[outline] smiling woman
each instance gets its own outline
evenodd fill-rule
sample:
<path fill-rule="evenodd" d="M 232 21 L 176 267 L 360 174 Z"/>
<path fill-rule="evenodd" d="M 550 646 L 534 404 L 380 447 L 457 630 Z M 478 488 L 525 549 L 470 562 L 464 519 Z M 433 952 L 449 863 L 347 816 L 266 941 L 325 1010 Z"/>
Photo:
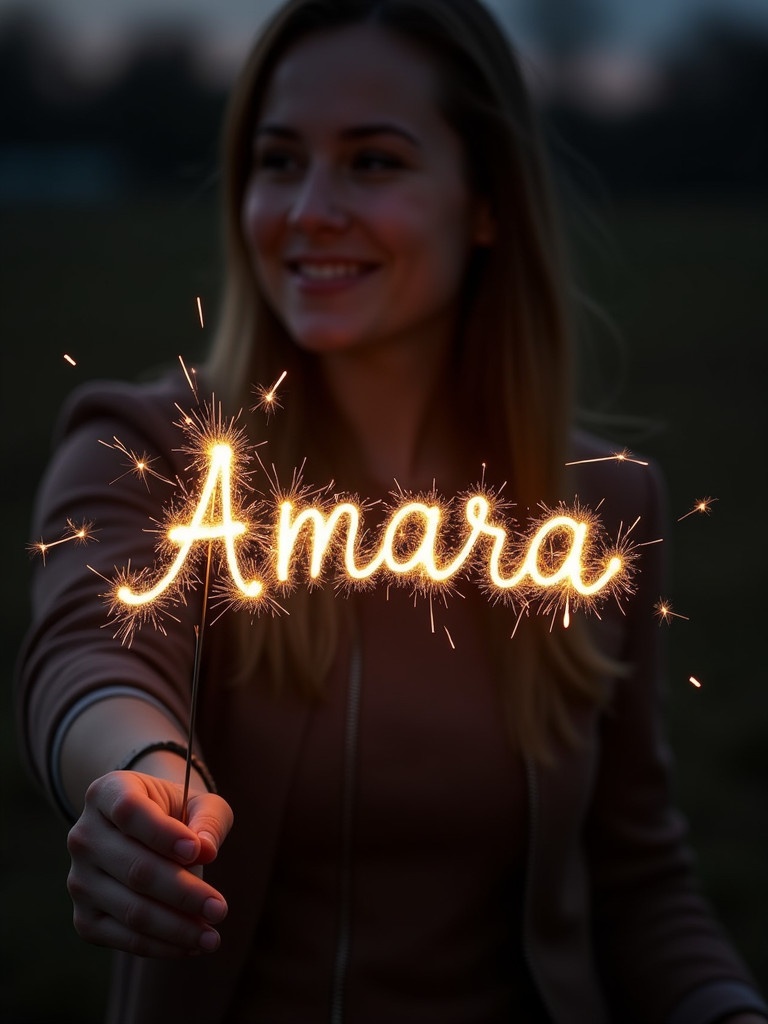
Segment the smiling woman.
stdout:
<path fill-rule="evenodd" d="M 265 298 L 301 348 L 339 357 L 326 362 L 328 375 L 344 374 L 343 365 L 358 347 L 377 347 L 379 359 L 413 359 L 414 342 L 423 369 L 438 371 L 452 340 L 459 290 L 472 246 L 480 241 L 481 227 L 488 235 L 488 216 L 480 217 L 481 201 L 469 193 L 460 140 L 437 109 L 437 74 L 418 49 L 369 25 L 359 25 L 302 42 L 282 59 L 256 116 L 253 166 L 244 198 L 243 227 Z M 343 380 L 329 383 L 337 395 L 347 391 Z"/>
<path fill-rule="evenodd" d="M 516 616 L 463 584 L 423 610 L 404 592 L 370 585 L 349 596 L 302 586 L 284 602 L 287 615 L 255 619 L 229 612 L 210 625 L 200 663 L 191 642 L 206 607 L 201 595 L 187 594 L 164 631 L 143 630 L 124 648 L 104 631 L 98 581 L 63 544 L 35 579 L 35 621 L 21 659 L 20 728 L 33 772 L 71 820 L 69 885 L 80 935 L 117 951 L 111 1024 L 197 1023 L 470 1024 L 744 1024 L 765 1020 L 766 1006 L 694 886 L 683 824 L 670 802 L 669 757 L 659 716 L 660 650 L 652 608 L 662 590 L 658 474 L 645 460 L 617 459 L 603 442 L 575 430 L 571 405 L 570 286 L 535 120 L 516 58 L 486 8 L 475 0 L 288 0 L 265 25 L 232 92 L 224 145 L 226 264 L 222 311 L 209 360 L 197 377 L 233 415 L 286 372 L 283 412 L 272 421 L 262 486 L 282 503 L 276 525 L 258 538 L 287 578 L 297 552 L 322 565 L 323 543 L 344 518 L 347 554 L 369 553 L 370 566 L 446 571 L 480 552 L 503 588 L 537 575 L 586 585 L 608 583 L 615 562 L 593 558 L 590 578 L 580 570 L 588 526 L 565 514 L 542 526 L 541 508 L 598 507 L 605 534 L 617 538 L 631 524 L 641 557 L 636 585 L 592 622 L 574 610 L 569 627 L 525 604 Z M 152 460 L 158 485 L 179 479 L 190 495 L 189 447 L 180 449 L 170 425 L 175 404 L 190 398 L 183 381 L 168 378 L 141 386 L 100 383 L 77 392 L 62 420 L 62 442 L 40 490 L 35 535 L 54 536 L 61 517 L 100 524 L 96 573 L 130 562 L 144 580 L 153 565 L 157 500 L 138 477 L 114 481 L 114 446 L 96 443 L 105 435 Z M 217 448 L 195 510 L 172 537 L 180 558 L 200 536 L 221 541 L 233 576 L 243 521 L 228 503 L 229 455 Z M 301 476 L 363 496 L 370 531 L 352 514 L 289 504 L 281 483 Z M 203 685 L 188 817 L 182 814 L 188 691 L 193 661 Z M 399 494 L 468 493 L 461 528 L 446 532 L 439 504 L 415 499 L 386 518 L 392 490 Z M 502 491 L 530 545 L 506 562 L 507 538 L 485 497 Z M 241 419 L 261 435 L 260 403 Z M 482 465 L 484 487 L 467 491 Z"/>

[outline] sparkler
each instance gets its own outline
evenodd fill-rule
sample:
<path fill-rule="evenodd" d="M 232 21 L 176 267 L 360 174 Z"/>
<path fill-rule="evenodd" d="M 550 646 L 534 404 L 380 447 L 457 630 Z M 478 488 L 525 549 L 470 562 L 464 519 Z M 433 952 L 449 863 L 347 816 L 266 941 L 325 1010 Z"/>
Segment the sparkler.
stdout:
<path fill-rule="evenodd" d="M 264 601 L 267 579 L 280 591 L 288 591 L 305 576 L 311 586 L 331 575 L 351 588 L 377 580 L 408 584 L 428 594 L 473 571 L 487 591 L 499 598 L 514 592 L 526 601 L 545 595 L 553 603 L 565 603 L 568 617 L 572 604 L 584 604 L 602 593 L 620 593 L 627 585 L 632 560 L 629 546 L 619 538 L 611 548 L 600 534 L 596 518 L 582 508 L 545 510 L 527 531 L 515 532 L 501 520 L 490 493 L 469 493 L 462 502 L 442 502 L 403 495 L 389 508 L 372 544 L 367 538 L 360 505 L 353 500 L 302 502 L 300 494 L 283 499 L 272 511 L 272 522 L 264 524 L 266 502 L 257 510 L 260 516 L 253 524 L 254 509 L 244 510 L 235 482 L 245 476 L 240 463 L 246 441 L 232 423 L 212 433 L 198 417 L 195 455 L 204 454 L 206 471 L 197 497 L 187 501 L 183 514 L 175 516 L 165 532 L 164 546 L 176 552 L 167 568 L 148 578 L 145 570 L 131 583 L 123 580 L 114 593 L 114 607 L 141 608 L 164 596 L 175 583 L 183 590 L 194 577 L 196 548 L 216 542 L 223 548 L 222 562 L 240 601 Z M 256 537 L 271 536 L 271 544 L 262 545 L 260 574 L 242 573 L 242 557 L 249 554 L 249 533 Z M 459 544 L 450 542 L 458 529 Z M 179 425 L 190 430 L 185 418 Z"/>
<path fill-rule="evenodd" d="M 697 513 L 709 515 L 711 511 L 711 506 L 718 499 L 711 497 L 706 497 L 697 500 L 689 511 L 682 516 L 678 518 L 677 523 Z"/>
<path fill-rule="evenodd" d="M 398 488 L 381 506 L 377 530 L 367 528 L 365 514 L 371 507 L 350 496 L 331 495 L 331 485 L 314 491 L 302 484 L 300 470 L 286 493 L 271 479 L 271 498 L 254 498 L 250 465 L 257 450 L 235 418 L 225 419 L 214 400 L 189 414 L 177 405 L 185 441 L 179 450 L 191 457 L 183 479 L 172 481 L 152 468 L 155 458 L 131 450 L 117 438 L 101 443 L 125 456 L 127 469 L 113 483 L 130 474 L 178 485 L 177 493 L 159 521 L 156 565 L 132 569 L 130 563 L 109 582 L 110 617 L 116 624 L 115 637 L 130 645 L 135 630 L 148 622 L 165 632 L 164 619 L 202 582 L 202 612 L 196 629 L 183 807 L 186 812 L 202 647 L 212 578 L 224 603 L 256 612 L 281 610 L 278 597 L 299 585 L 317 586 L 330 578 L 336 586 L 354 589 L 382 583 L 410 586 L 415 596 L 448 595 L 460 579 L 473 577 L 493 600 L 512 601 L 520 606 L 512 637 L 524 613 L 563 609 L 565 627 L 576 608 L 593 608 L 600 598 L 631 593 L 635 550 L 628 538 L 637 521 L 611 543 L 596 514 L 578 505 L 544 508 L 524 527 L 517 526 L 505 513 L 508 506 L 484 482 L 476 489 L 446 500 L 433 488 L 429 493 L 411 494 Z M 276 392 L 285 378 L 284 372 L 269 389 L 259 389 L 259 407 L 268 414 L 278 405 Z M 91 524 L 78 527 L 69 522 L 70 534 L 51 544 L 36 545 L 42 553 L 55 544 L 87 537 Z M 196 379 L 180 360 L 187 380 L 197 398 Z M 456 647 L 446 627 L 447 642 Z"/>
<path fill-rule="evenodd" d="M 177 547 L 175 558 L 160 579 L 150 567 L 133 574 L 129 567 L 114 580 L 109 595 L 111 613 L 118 623 L 117 634 L 123 643 L 130 643 L 135 627 L 148 621 L 164 630 L 162 619 L 198 580 L 194 544 L 207 540 L 200 620 L 196 626 L 187 739 L 187 751 L 180 818 L 185 822 L 187 814 L 202 655 L 212 569 L 213 541 L 222 541 L 229 574 L 243 594 L 252 600 L 258 598 L 263 585 L 257 580 L 246 581 L 241 574 L 234 541 L 246 532 L 246 523 L 242 520 L 247 510 L 240 496 L 248 487 L 249 447 L 244 430 L 237 425 L 237 417 L 226 420 L 213 400 L 200 411 L 189 414 L 178 406 L 181 417 L 177 424 L 184 432 L 187 443 L 180 449 L 192 457 L 191 472 L 196 470 L 202 481 L 196 504 L 181 481 L 180 507 L 167 510 L 165 536 L 160 545 L 161 562 L 165 548 Z M 179 360 L 194 394 L 196 389 L 184 363 Z M 107 445 L 125 453 L 125 445 Z"/>

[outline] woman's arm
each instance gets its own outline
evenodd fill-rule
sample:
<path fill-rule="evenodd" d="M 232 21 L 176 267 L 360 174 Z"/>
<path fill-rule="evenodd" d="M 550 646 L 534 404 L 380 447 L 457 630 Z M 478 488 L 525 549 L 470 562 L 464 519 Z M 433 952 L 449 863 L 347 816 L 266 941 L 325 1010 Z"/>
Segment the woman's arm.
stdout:
<path fill-rule="evenodd" d="M 186 824 L 180 821 L 185 759 L 167 749 L 137 756 L 149 745 L 172 740 L 184 747 L 194 623 L 199 613 L 193 595 L 175 611 L 172 626 L 165 633 L 145 625 L 130 646 L 121 644 L 108 624 L 104 582 L 126 565 L 136 569 L 154 564 L 156 534 L 151 527 L 174 494 L 173 480 L 185 470 L 177 452 L 179 437 L 172 424 L 181 395 L 167 384 L 144 388 L 115 385 L 90 386 L 72 400 L 63 420 L 62 440 L 38 494 L 34 536 L 57 537 L 67 520 L 92 522 L 96 542 L 86 552 L 71 544 L 58 547 L 44 565 L 38 562 L 33 587 L 33 620 L 18 666 L 18 708 L 21 740 L 34 775 L 70 817 L 78 817 L 68 839 L 73 864 L 69 879 L 77 930 L 89 941 L 148 956 L 182 956 L 218 946 L 215 924 L 227 913 L 222 896 L 189 868 L 213 860 L 231 824 L 231 810 L 221 798 L 208 792 L 198 772 L 193 777 Z M 162 478 L 147 482 L 125 473 L 118 455 L 109 445 L 117 438 L 127 449 L 148 454 Z M 114 770 L 132 758 L 136 771 Z"/>
<path fill-rule="evenodd" d="M 93 781 L 127 762 L 131 755 L 155 743 L 173 741 L 185 748 L 186 740 L 177 723 L 157 706 L 142 698 L 118 695 L 106 697 L 88 705 L 76 718 L 67 730 L 61 744 L 59 771 L 63 793 L 70 807 L 78 813 L 82 810 L 87 789 Z M 155 751 L 142 758 L 140 771 L 183 784 L 185 761 L 170 751 Z M 193 778 L 197 789 L 205 790 L 205 784 L 193 769 Z"/>

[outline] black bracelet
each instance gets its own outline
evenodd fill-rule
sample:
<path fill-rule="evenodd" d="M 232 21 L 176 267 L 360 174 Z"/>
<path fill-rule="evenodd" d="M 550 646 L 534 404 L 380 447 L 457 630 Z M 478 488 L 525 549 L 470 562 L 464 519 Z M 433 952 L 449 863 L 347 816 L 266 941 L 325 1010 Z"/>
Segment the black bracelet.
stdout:
<path fill-rule="evenodd" d="M 143 757 L 155 752 L 168 751 L 176 754 L 186 761 L 188 752 L 186 746 L 175 741 L 159 741 L 147 745 L 132 752 L 114 770 L 131 770 Z M 196 755 L 192 754 L 190 761 L 203 780 L 209 792 L 214 794 L 218 792 L 214 781 L 207 767 Z"/>

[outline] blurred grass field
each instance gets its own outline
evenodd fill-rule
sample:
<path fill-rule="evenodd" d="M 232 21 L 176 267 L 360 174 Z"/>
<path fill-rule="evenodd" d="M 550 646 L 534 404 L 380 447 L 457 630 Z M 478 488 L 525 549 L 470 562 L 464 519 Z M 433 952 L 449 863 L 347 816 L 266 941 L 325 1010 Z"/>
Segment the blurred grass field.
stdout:
<path fill-rule="evenodd" d="M 617 205 L 603 213 L 604 241 L 580 246 L 580 277 L 619 331 L 619 343 L 605 330 L 592 336 L 590 366 L 625 382 L 611 411 L 640 417 L 646 426 L 619 431 L 607 425 L 604 434 L 660 460 L 669 488 L 673 572 L 668 598 L 690 619 L 669 626 L 668 710 L 671 739 L 677 756 L 679 801 L 690 819 L 704 887 L 764 988 L 768 988 L 768 813 L 768 697 L 762 599 L 765 562 L 767 345 L 768 339 L 768 203 Z M 0 995 L 1 1019 L 18 1024 L 87 1024 L 100 1020 L 109 955 L 86 946 L 74 935 L 66 890 L 65 830 L 29 783 L 19 763 L 13 736 L 9 696 L 12 665 L 25 624 L 28 526 L 33 491 L 48 455 L 50 434 L 57 410 L 68 391 L 83 380 L 107 376 L 133 378 L 182 354 L 194 363 L 209 340 L 217 289 L 218 241 L 211 203 L 203 200 L 100 207 L 3 209 L 1 319 L 5 574 L 2 591 L 2 655 L 7 683 L 2 707 L 3 853 L 4 920 L 9 940 Z M 674 521 L 707 494 L 717 498 L 710 515 Z M 201 330 L 195 299 L 200 295 L 207 325 Z M 703 681 L 699 691 L 687 682 L 691 673 Z M 62 359 L 65 351 L 78 361 L 74 369 Z"/>

